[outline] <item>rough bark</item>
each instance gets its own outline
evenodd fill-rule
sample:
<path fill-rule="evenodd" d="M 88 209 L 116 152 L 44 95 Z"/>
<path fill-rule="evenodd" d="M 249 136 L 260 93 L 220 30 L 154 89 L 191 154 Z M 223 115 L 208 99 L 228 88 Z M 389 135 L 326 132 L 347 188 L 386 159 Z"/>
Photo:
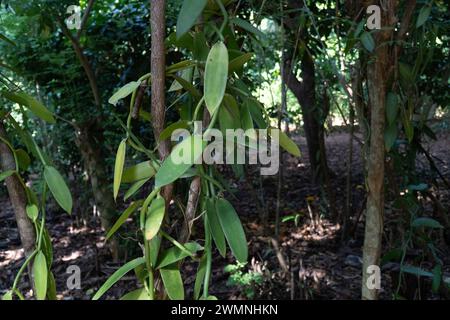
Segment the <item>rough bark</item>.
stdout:
<path fill-rule="evenodd" d="M 113 224 L 114 212 L 115 206 L 112 193 L 108 188 L 109 182 L 105 163 L 101 151 L 101 142 L 103 133 L 103 129 L 99 124 L 99 116 L 97 119 L 84 123 L 78 125 L 79 129 L 76 133 L 76 143 L 83 158 L 85 169 L 88 173 L 93 193 L 94 199 L 101 221 L 102 227 L 108 231 Z M 90 0 L 88 4 L 82 19 L 81 26 L 76 35 L 72 34 L 62 19 L 59 19 L 59 24 L 64 34 L 70 41 L 77 57 L 88 79 L 89 83 L 96 107 L 101 111 L 101 96 L 94 69 L 85 54 L 79 40 L 82 32 L 85 28 L 89 16 L 94 4 L 94 0 Z M 117 261 L 119 253 L 117 239 L 113 238 L 110 242 L 110 249 L 114 260 Z"/>
<path fill-rule="evenodd" d="M 313 182 L 317 183 L 323 179 L 327 174 L 328 168 L 325 150 L 323 121 L 320 121 L 323 117 L 319 108 L 316 108 L 315 87 L 315 68 L 313 58 L 307 53 L 305 53 L 301 63 L 301 73 L 302 81 L 298 80 L 291 65 L 291 61 L 285 59 L 284 71 L 282 75 L 286 84 L 296 97 L 301 107 L 304 125 L 303 125 L 306 137 Z"/>
<path fill-rule="evenodd" d="M 35 246 L 35 231 L 31 221 L 26 214 L 27 198 L 25 189 L 17 176 L 14 174 L 5 179 L 10 200 L 13 208 L 22 245 L 26 256 L 30 255 L 33 251 Z M 0 141 L 0 154 L 1 162 L 0 160 L 1 171 L 16 170 L 14 157 L 11 151 L 7 145 Z M 2 122 L 0 122 L 0 136 L 5 139 L 8 140 L 6 132 Z"/>
<path fill-rule="evenodd" d="M 87 171 L 92 190 L 97 211 L 100 218 L 103 229 L 107 231 L 112 227 L 115 214 L 115 206 L 111 190 L 109 188 L 109 181 L 107 171 L 105 167 L 104 158 L 101 153 L 101 143 L 98 139 L 100 130 L 94 123 L 86 123 L 79 128 L 76 135 L 76 142 L 82 156 L 84 162 L 84 166 Z M 118 260 L 119 253 L 117 239 L 113 238 L 109 242 L 110 250 L 115 261 Z"/>
<path fill-rule="evenodd" d="M 193 223 L 195 216 L 198 204 L 198 202 L 201 190 L 201 178 L 197 175 L 192 181 L 190 185 L 188 197 L 188 201 L 186 207 L 186 211 L 184 219 L 184 223 L 180 233 L 179 240 L 180 243 L 184 243 L 188 241 L 190 237 Z"/>
<path fill-rule="evenodd" d="M 151 90 L 151 106 L 152 122 L 155 141 L 158 141 L 160 135 L 164 128 L 165 120 L 165 69 L 166 61 L 164 40 L 165 42 L 165 0 L 151 0 L 151 7 L 151 71 L 152 75 Z M 158 147 L 158 151 L 161 161 L 170 155 L 170 141 L 166 140 L 161 142 Z M 166 202 L 166 212 L 172 196 L 173 184 L 163 187 L 162 194 Z"/>
<path fill-rule="evenodd" d="M 78 36 L 73 36 L 62 19 L 60 19 L 59 24 L 64 34 L 70 41 L 74 50 L 74 51 L 82 66 L 88 79 L 94 99 L 96 107 L 100 107 L 101 103 L 100 93 L 98 87 L 97 80 L 93 69 L 89 61 L 84 53 L 79 40 Z"/>
<path fill-rule="evenodd" d="M 366 219 L 363 256 L 362 299 L 367 300 L 374 300 L 378 298 L 379 288 L 369 285 L 371 273 L 368 273 L 369 266 L 379 266 L 382 246 L 382 241 L 384 206 L 385 149 L 384 139 L 385 119 L 385 111 L 386 83 L 389 77 L 388 71 L 390 68 L 391 60 L 389 48 L 387 42 L 390 38 L 392 34 L 392 27 L 395 22 L 396 1 L 392 0 L 387 0 L 382 7 L 382 30 L 375 32 L 375 45 L 376 49 L 367 66 L 367 75 L 368 93 L 370 104 L 370 142 L 368 158 L 368 170 L 367 181 L 368 193 L 366 209 Z"/>

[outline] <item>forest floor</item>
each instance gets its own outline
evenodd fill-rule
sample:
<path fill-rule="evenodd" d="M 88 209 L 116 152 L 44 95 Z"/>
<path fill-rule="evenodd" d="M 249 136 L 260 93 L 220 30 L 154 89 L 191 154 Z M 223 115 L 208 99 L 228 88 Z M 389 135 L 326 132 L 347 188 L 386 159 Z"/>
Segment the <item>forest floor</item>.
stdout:
<path fill-rule="evenodd" d="M 358 143 L 354 144 L 352 172 L 352 217 L 350 225 L 350 240 L 341 241 L 341 225 L 332 222 L 326 215 L 321 215 L 322 193 L 311 183 L 306 144 L 304 137 L 294 136 L 302 151 L 302 156 L 299 160 L 285 154 L 280 209 L 280 218 L 298 215 L 297 225 L 293 220 L 280 223 L 279 242 L 268 236 L 260 222 L 255 194 L 260 195 L 261 185 L 270 221 L 274 221 L 276 209 L 277 177 L 259 177 L 259 169 L 249 175 L 250 184 L 243 181 L 233 181 L 233 186 L 237 187 L 236 199 L 229 197 L 243 221 L 249 243 L 249 263 L 238 278 L 243 284 L 239 286 L 229 284 L 230 274 L 224 272 L 224 266 L 234 263 L 231 254 L 223 258 L 216 253 L 214 257 L 211 293 L 222 299 L 244 299 L 250 297 L 261 299 L 360 299 L 363 234 L 364 229 L 362 209 L 365 197 L 363 171 Z M 54 246 L 54 260 L 52 268 L 57 284 L 58 299 L 90 299 L 99 287 L 124 261 L 113 264 L 104 242 L 104 233 L 99 226 L 98 218 L 92 219 L 87 227 L 82 225 L 75 216 L 50 212 L 47 224 Z M 0 295 L 12 286 L 14 277 L 24 260 L 13 212 L 7 198 L 4 194 L 0 200 Z M 334 132 L 326 138 L 329 166 L 333 173 L 331 189 L 335 191 L 337 212 L 344 212 L 349 134 L 342 132 Z M 437 159 L 437 165 L 446 178 L 450 181 L 450 134 L 442 133 L 437 141 L 427 142 L 427 147 Z M 117 299 L 137 286 L 134 275 L 129 273 L 103 297 L 107 299 Z M 395 219 L 387 207 L 385 221 L 386 244 L 401 241 L 394 226 Z M 70 274 L 66 271 L 71 264 L 81 268 L 81 289 L 68 289 L 66 283 Z M 183 267 L 185 288 L 193 288 L 197 264 L 187 260 Z M 444 273 L 450 273 L 450 249 L 442 240 L 438 247 L 444 266 Z M 382 273 L 381 298 L 392 299 L 391 279 L 387 273 Z M 440 189 L 439 194 L 443 207 L 450 208 L 450 191 Z M 418 166 L 430 177 L 430 172 L 425 160 L 419 157 Z M 245 285 L 245 280 L 264 279 L 257 284 Z M 430 271 L 432 266 L 425 263 L 421 267 Z M 274 224 L 269 226 L 269 235 L 274 233 Z M 187 289 L 187 297 L 192 297 L 192 289 Z M 25 289 L 27 283 L 21 283 Z"/>

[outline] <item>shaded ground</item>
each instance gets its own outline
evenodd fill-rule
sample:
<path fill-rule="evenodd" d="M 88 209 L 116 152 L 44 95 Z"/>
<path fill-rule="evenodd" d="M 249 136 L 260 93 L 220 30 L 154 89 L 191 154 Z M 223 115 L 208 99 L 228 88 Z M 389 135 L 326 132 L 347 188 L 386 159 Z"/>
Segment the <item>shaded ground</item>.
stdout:
<path fill-rule="evenodd" d="M 250 288 L 226 285 L 229 275 L 223 272 L 223 267 L 234 262 L 229 255 L 226 260 L 215 254 L 211 293 L 223 299 L 240 299 L 252 293 L 255 298 L 288 299 L 360 299 L 361 252 L 363 235 L 363 222 L 356 223 L 364 203 L 363 174 L 359 146 L 355 143 L 352 171 L 352 211 L 353 219 L 350 228 L 352 239 L 343 243 L 341 239 L 341 226 L 330 222 L 327 216 L 321 215 L 322 194 L 310 182 L 305 138 L 297 137 L 297 141 L 303 152 L 301 160 L 286 156 L 285 161 L 280 217 L 299 214 L 297 227 L 293 220 L 281 223 L 279 243 L 272 243 L 271 238 L 265 237 L 260 223 L 255 195 L 259 196 L 261 185 L 269 217 L 273 219 L 276 209 L 276 177 L 260 177 L 258 172 L 251 174 L 249 179 L 253 188 L 242 181 L 233 181 L 240 191 L 236 194 L 237 200 L 232 200 L 244 223 L 249 243 L 251 261 L 246 269 L 263 275 L 264 281 Z M 53 240 L 54 252 L 53 270 L 57 284 L 58 299 L 89 299 L 102 283 L 124 262 L 113 264 L 104 243 L 104 233 L 99 226 L 98 219 L 90 217 L 87 228 L 76 219 L 65 214 L 52 212 L 47 225 Z M 0 201 L 0 294 L 4 293 L 12 284 L 15 275 L 24 260 L 11 207 L 4 195 Z M 345 204 L 345 195 L 348 137 L 347 133 L 334 133 L 326 139 L 330 167 L 334 173 L 333 183 L 338 211 L 342 212 Z M 430 151 L 438 158 L 437 163 L 445 177 L 450 180 L 450 137 L 446 135 L 429 145 Z M 108 292 L 105 298 L 116 299 L 137 286 L 134 275 L 130 274 Z M 71 264 L 81 268 L 81 289 L 68 290 L 66 282 L 70 274 L 65 272 Z M 185 288 L 192 288 L 195 277 L 196 263 L 186 261 L 184 268 Z M 383 273 L 381 298 L 391 299 L 392 293 L 389 274 Z M 449 248 L 443 243 L 439 248 L 444 264 L 444 272 L 450 273 Z M 448 208 L 450 195 L 448 191 L 440 191 L 442 203 Z M 425 172 L 430 173 L 424 158 L 420 157 L 418 162 Z M 392 218 L 387 209 L 386 226 L 393 225 Z M 310 218 L 311 213 L 317 222 L 313 225 Z M 128 240 L 131 244 L 136 237 L 131 236 Z M 430 265 L 421 265 L 430 271 Z M 188 298 L 192 294 L 188 289 Z"/>

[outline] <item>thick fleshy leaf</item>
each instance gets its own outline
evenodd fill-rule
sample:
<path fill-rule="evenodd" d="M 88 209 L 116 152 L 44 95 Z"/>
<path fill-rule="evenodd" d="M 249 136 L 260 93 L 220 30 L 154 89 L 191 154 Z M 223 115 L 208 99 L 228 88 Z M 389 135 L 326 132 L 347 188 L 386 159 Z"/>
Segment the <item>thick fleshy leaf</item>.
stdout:
<path fill-rule="evenodd" d="M 195 23 L 202 12 L 207 3 L 207 0 L 184 0 L 178 17 L 176 30 L 177 39 L 179 39 L 187 32 L 188 32 Z"/>
<path fill-rule="evenodd" d="M 133 196 L 136 192 L 140 190 L 144 184 L 150 180 L 148 177 L 147 179 L 143 179 L 136 182 L 128 189 L 124 196 L 124 201 Z"/>
<path fill-rule="evenodd" d="M 435 293 L 437 293 L 439 288 L 441 284 L 442 276 L 442 266 L 439 264 L 433 268 L 433 274 L 432 287 L 432 291 Z"/>
<path fill-rule="evenodd" d="M 13 296 L 12 291 L 10 291 L 6 292 L 2 297 L 2 300 L 8 301 L 13 300 Z"/>
<path fill-rule="evenodd" d="M 246 98 L 244 102 L 245 106 L 247 107 L 250 112 L 251 116 L 253 120 L 260 129 L 266 129 L 268 126 L 263 116 L 262 109 L 263 108 L 261 104 L 256 100 L 252 98 Z"/>
<path fill-rule="evenodd" d="M 56 289 L 56 282 L 53 274 L 50 270 L 48 273 L 48 282 L 47 295 L 47 299 L 50 300 L 57 300 Z M 47 264 L 48 266 L 48 263 Z"/>
<path fill-rule="evenodd" d="M 204 82 L 204 96 L 206 105 L 211 115 L 214 114 L 221 103 L 224 96 L 227 82 L 228 72 L 228 52 L 224 42 L 217 42 L 211 49 L 208 55 L 205 69 Z"/>
<path fill-rule="evenodd" d="M 118 101 L 128 96 L 129 95 L 139 87 L 141 83 L 140 81 L 133 81 L 129 83 L 128 83 L 122 87 L 112 96 L 109 98 L 108 102 L 113 105 L 117 105 Z"/>
<path fill-rule="evenodd" d="M 416 22 L 416 27 L 418 28 L 422 26 L 427 20 L 431 12 L 431 6 L 429 5 L 424 5 L 426 6 L 422 7 L 419 13 L 419 15 Z"/>
<path fill-rule="evenodd" d="M 194 285 L 194 299 L 198 300 L 200 296 L 201 291 L 203 282 L 204 282 L 206 270 L 206 264 L 207 260 L 206 259 L 206 255 L 204 255 L 201 259 L 199 265 L 197 269 L 196 277 Z"/>
<path fill-rule="evenodd" d="M 145 263 L 145 258 L 141 257 L 128 262 L 111 275 L 108 279 L 100 288 L 96 293 L 92 299 L 93 300 L 97 300 L 110 288 L 125 275 L 125 274 L 134 269 L 140 265 Z"/>
<path fill-rule="evenodd" d="M 202 61 L 200 62 L 206 61 L 209 53 L 210 49 L 207 42 L 206 36 L 205 36 L 204 32 L 197 32 L 194 34 L 193 43 L 193 57 L 198 61 Z"/>
<path fill-rule="evenodd" d="M 220 106 L 219 113 L 219 118 L 220 128 L 225 137 L 226 135 L 226 129 L 236 129 L 240 127 L 240 112 L 235 98 L 228 94 L 225 94 L 222 105 Z"/>
<path fill-rule="evenodd" d="M 4 180 L 16 172 L 15 170 L 9 170 L 5 171 L 1 173 L 0 174 L 0 182 Z"/>
<path fill-rule="evenodd" d="M 390 125 L 385 129 L 384 137 L 385 143 L 385 147 L 387 151 L 390 151 L 391 149 L 394 145 L 397 138 L 398 132 L 396 123 L 394 123 Z"/>
<path fill-rule="evenodd" d="M 206 212 L 208 223 L 210 227 L 212 236 L 221 256 L 225 257 L 226 253 L 226 246 L 225 237 L 216 212 L 215 202 L 215 198 L 208 198 L 206 201 Z"/>
<path fill-rule="evenodd" d="M 21 149 L 16 149 L 15 152 L 17 157 L 20 170 L 25 171 L 27 170 L 31 162 L 31 160 L 29 156 L 25 150 Z"/>
<path fill-rule="evenodd" d="M 157 262 L 156 268 L 163 268 L 176 262 L 189 256 L 189 254 L 179 248 L 175 246 L 168 249 L 161 253 L 158 263 Z M 184 246 L 187 250 L 193 254 L 202 249 L 202 248 L 198 243 L 194 242 L 190 242 L 185 244 L 184 245 Z"/>
<path fill-rule="evenodd" d="M 120 186 L 122 179 L 123 169 L 125 160 L 126 152 L 126 141 L 125 139 L 121 141 L 117 150 L 115 162 L 113 189 L 114 199 L 116 199 L 120 188 Z"/>
<path fill-rule="evenodd" d="M 415 228 L 422 227 L 440 229 L 444 228 L 443 227 L 439 222 L 431 218 L 425 217 L 419 217 L 421 218 L 417 218 L 412 222 L 411 226 Z"/>
<path fill-rule="evenodd" d="M 124 183 L 132 183 L 141 180 L 150 178 L 155 174 L 155 170 L 151 164 L 150 161 L 145 161 L 124 169 L 122 175 L 121 182 Z"/>
<path fill-rule="evenodd" d="M 257 36 L 262 40 L 266 39 L 266 35 L 261 31 L 257 28 L 247 21 L 239 18 L 234 18 L 230 19 L 230 22 L 247 31 Z"/>
<path fill-rule="evenodd" d="M 396 94 L 392 92 L 387 93 L 386 102 L 386 114 L 389 126 L 390 125 L 392 125 L 395 121 L 397 117 L 399 109 L 398 102 L 398 98 Z"/>
<path fill-rule="evenodd" d="M 247 63 L 253 56 L 255 54 L 251 53 L 246 53 L 244 54 L 243 54 L 230 61 L 229 66 L 229 72 L 231 73 L 238 70 L 243 67 L 243 65 Z"/>
<path fill-rule="evenodd" d="M 142 289 L 137 289 L 126 294 L 122 297 L 121 296 L 120 300 L 151 300 L 151 299 L 146 289 L 144 288 L 140 288 Z"/>
<path fill-rule="evenodd" d="M 232 206 L 227 200 L 219 197 L 216 201 L 216 211 L 224 234 L 226 238 L 230 248 L 233 254 L 239 262 L 243 263 L 247 262 L 248 256 L 248 249 L 247 242 L 244 230 L 239 218 L 236 212 Z"/>
<path fill-rule="evenodd" d="M 284 132 L 278 129 L 271 128 L 271 132 L 272 134 L 273 130 L 277 130 L 279 134 L 279 143 L 282 148 L 294 156 L 299 157 L 301 156 L 301 153 L 296 143 L 289 138 Z"/>
<path fill-rule="evenodd" d="M 54 167 L 50 166 L 45 166 L 44 172 L 44 176 L 47 184 L 52 194 L 59 205 L 63 209 L 70 214 L 72 210 L 73 203 L 72 198 L 70 191 L 65 182 L 63 178 L 60 174 Z"/>
<path fill-rule="evenodd" d="M 416 276 L 430 277 L 431 278 L 433 277 L 433 273 L 432 273 L 421 268 L 409 265 L 404 265 L 400 267 L 400 269 L 401 271 L 407 273 L 412 274 Z"/>
<path fill-rule="evenodd" d="M 2 91 L 2 95 L 9 100 L 15 102 L 28 108 L 34 114 L 43 120 L 50 123 L 56 123 L 55 119 L 50 111 L 41 103 L 35 99 L 31 96 L 23 92 L 14 93 L 6 91 Z"/>
<path fill-rule="evenodd" d="M 134 202 L 125 210 L 124 211 L 115 223 L 108 232 L 104 240 L 108 240 L 122 225 L 130 216 L 133 212 L 137 210 L 137 208 L 141 205 L 142 201 L 138 201 Z"/>
<path fill-rule="evenodd" d="M 373 51 L 375 47 L 375 43 L 373 38 L 371 34 L 370 33 L 366 31 L 361 34 L 360 39 L 362 43 L 366 50 L 370 51 L 368 52 L 373 52 Z"/>
<path fill-rule="evenodd" d="M 34 222 L 35 222 L 38 216 L 38 212 L 39 212 L 38 208 L 35 204 L 31 204 L 26 206 L 26 212 L 28 217 Z"/>
<path fill-rule="evenodd" d="M 148 213 L 145 224 L 145 234 L 146 240 L 151 240 L 157 234 L 160 229 L 162 222 L 164 218 L 165 208 L 165 201 L 163 197 L 159 196 L 153 200 L 148 211 Z"/>
<path fill-rule="evenodd" d="M 164 284 L 165 289 L 168 295 L 171 300 L 184 300 L 184 288 L 182 278 L 179 269 L 173 265 L 170 267 L 160 269 L 161 277 Z"/>
<path fill-rule="evenodd" d="M 172 134 L 175 130 L 180 129 L 187 129 L 189 126 L 189 122 L 184 120 L 180 120 L 170 125 L 164 129 L 161 133 L 159 137 L 159 141 L 163 141 L 171 137 Z"/>
<path fill-rule="evenodd" d="M 174 147 L 169 157 L 165 159 L 155 176 L 155 187 L 161 187 L 173 182 L 182 176 L 202 155 L 203 150 L 206 144 L 200 136 L 195 135 L 188 137 Z"/>
<path fill-rule="evenodd" d="M 46 296 L 47 290 L 48 271 L 47 266 L 45 255 L 40 250 L 36 255 L 34 259 L 33 266 L 33 270 L 35 289 L 35 296 L 37 300 L 44 300 Z"/>

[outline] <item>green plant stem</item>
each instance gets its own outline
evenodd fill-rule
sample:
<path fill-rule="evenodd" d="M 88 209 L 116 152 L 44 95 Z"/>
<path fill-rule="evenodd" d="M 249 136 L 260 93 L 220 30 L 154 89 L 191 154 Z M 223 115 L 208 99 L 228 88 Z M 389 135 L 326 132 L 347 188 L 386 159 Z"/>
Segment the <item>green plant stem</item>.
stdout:
<path fill-rule="evenodd" d="M 225 7 L 224 6 L 221 0 L 215 0 L 219 7 L 223 15 L 224 19 L 224 20 L 221 26 L 220 30 L 220 34 L 222 41 L 223 39 L 223 31 L 225 27 L 228 23 L 228 14 Z"/>
<path fill-rule="evenodd" d="M 211 236 L 209 224 L 208 219 L 206 214 L 204 217 L 205 239 L 206 264 L 203 292 L 203 297 L 206 299 L 209 295 L 208 293 L 210 280 L 211 276 L 212 260 Z"/>
<path fill-rule="evenodd" d="M 10 290 L 13 292 L 17 291 L 16 290 L 17 285 L 20 279 L 23 272 L 27 266 L 38 252 L 38 251 L 36 248 L 25 261 L 19 270 L 14 280 L 12 289 Z"/>
<path fill-rule="evenodd" d="M 198 103 L 195 109 L 193 117 L 193 121 L 195 121 L 196 120 L 201 106 L 204 100 L 204 97 L 202 97 Z"/>
<path fill-rule="evenodd" d="M 149 277 L 149 282 L 148 286 L 149 296 L 151 300 L 154 300 L 154 279 L 153 268 L 151 264 L 150 257 L 150 252 L 149 241 L 145 240 L 145 250 L 144 250 L 146 265 Z M 144 239 L 145 239 L 145 235 L 144 234 Z"/>
<path fill-rule="evenodd" d="M 177 247 L 183 252 L 189 255 L 191 258 L 196 259 L 196 255 L 191 252 L 184 246 L 162 230 L 160 230 L 160 234 L 168 240 Z"/>
<path fill-rule="evenodd" d="M 41 219 L 41 225 L 39 230 L 39 234 L 37 250 L 41 250 L 41 247 L 43 235 L 43 231 L 45 227 L 45 218 L 46 214 L 45 207 L 45 202 L 47 186 L 45 182 L 43 182 L 43 187 L 42 198 L 41 203 L 42 201 L 41 212 L 42 212 Z"/>

